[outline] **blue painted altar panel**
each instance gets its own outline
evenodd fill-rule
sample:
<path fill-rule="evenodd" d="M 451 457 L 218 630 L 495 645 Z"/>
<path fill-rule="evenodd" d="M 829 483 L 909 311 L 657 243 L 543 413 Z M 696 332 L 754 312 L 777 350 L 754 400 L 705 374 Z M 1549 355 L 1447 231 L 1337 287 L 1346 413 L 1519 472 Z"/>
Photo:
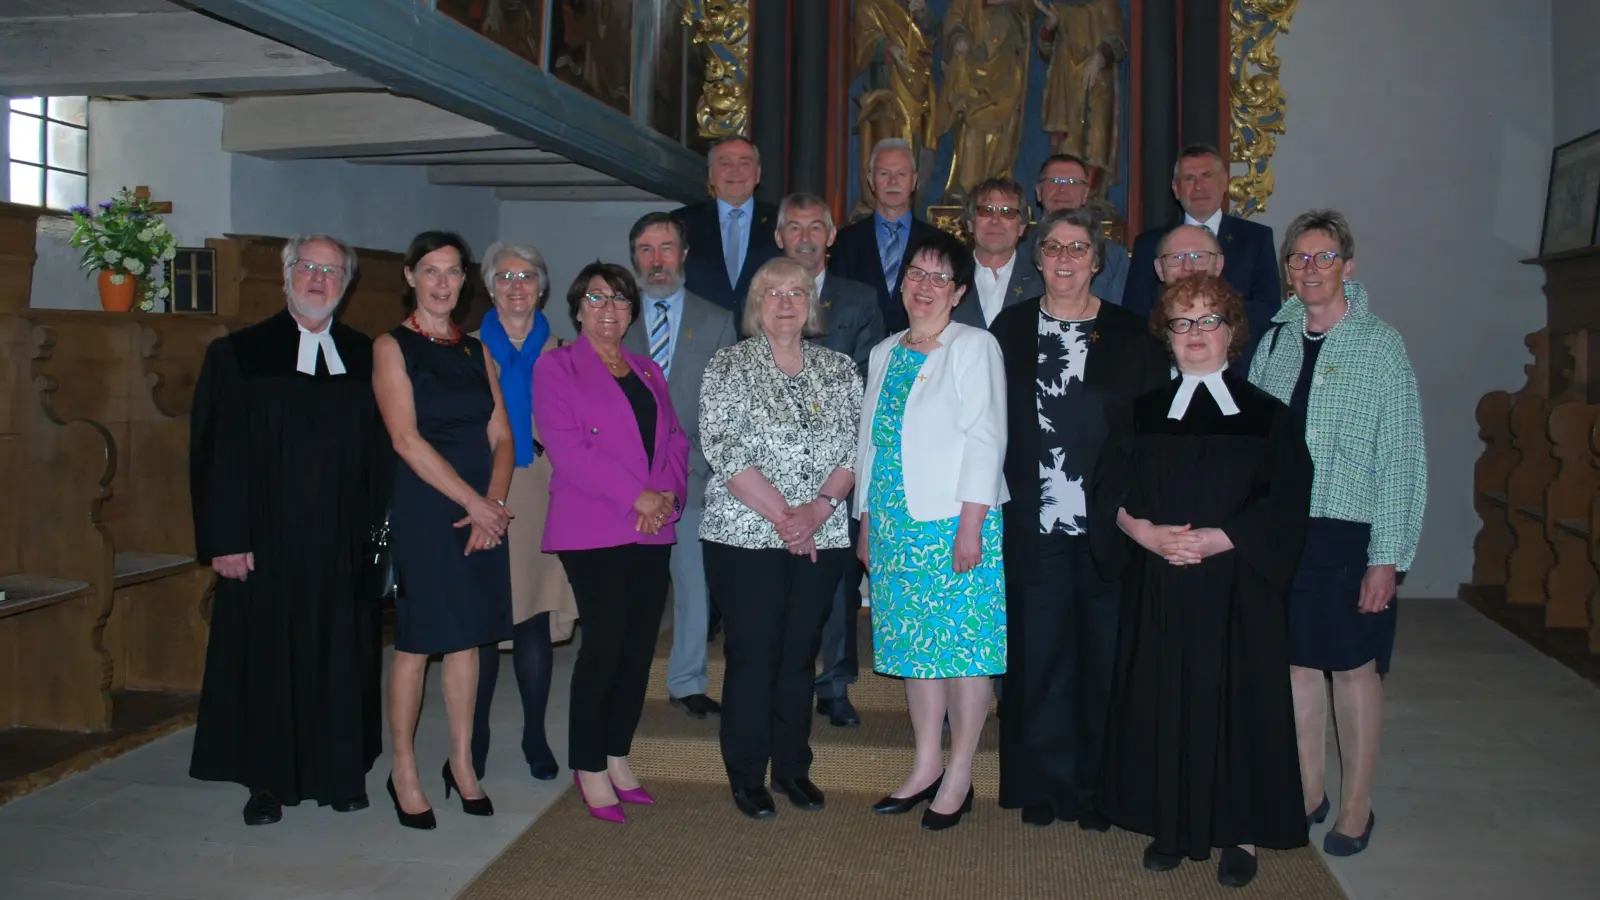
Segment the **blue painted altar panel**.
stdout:
<path fill-rule="evenodd" d="M 1031 49 L 1027 92 L 1022 124 L 1023 135 L 1013 175 L 1025 190 L 1027 202 L 1034 203 L 1033 190 L 1039 168 L 1051 153 L 1049 138 L 1039 127 L 1047 64 L 1038 52 L 1038 32 L 1042 16 L 1034 11 L 1030 37 Z M 1132 56 L 1137 51 L 1129 36 L 1129 54 L 1117 65 L 1118 97 L 1121 108 L 1122 131 L 1119 137 L 1119 181 L 1108 188 L 1106 199 L 1115 206 L 1118 217 L 1125 220 L 1127 213 L 1127 192 L 1131 160 L 1128 138 L 1132 112 L 1130 103 Z M 920 216 L 925 207 L 941 203 L 952 156 L 953 134 L 947 133 L 939 138 L 936 161 L 932 171 L 922 173 L 920 203 L 916 213 Z M 864 91 L 865 76 L 853 80 L 850 85 L 850 139 L 846 210 L 852 209 L 861 198 L 860 143 L 854 127 L 858 99 Z M 928 0 L 929 9 L 942 24 L 950 0 Z M 935 83 L 942 82 L 941 47 L 936 36 L 930 35 L 934 42 Z M 1131 18 L 1131 0 L 1120 0 L 1125 29 Z M 1032 0 L 1017 0 L 1028 4 Z"/>

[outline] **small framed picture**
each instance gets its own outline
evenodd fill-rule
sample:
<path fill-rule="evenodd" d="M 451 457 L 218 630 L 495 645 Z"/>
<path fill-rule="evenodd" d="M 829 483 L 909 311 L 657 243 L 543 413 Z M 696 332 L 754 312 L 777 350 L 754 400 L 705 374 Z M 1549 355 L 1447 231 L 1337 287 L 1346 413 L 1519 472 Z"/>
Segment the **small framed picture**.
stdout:
<path fill-rule="evenodd" d="M 174 313 L 197 314 L 214 314 L 216 310 L 216 251 L 208 248 L 177 248 L 175 258 L 167 263 L 166 282 L 171 288 L 168 310 Z"/>
<path fill-rule="evenodd" d="M 1596 131 L 1561 145 L 1554 150 L 1548 187 L 1545 218 L 1540 250 L 1540 257 L 1591 246 L 1600 240 L 1600 131 Z"/>

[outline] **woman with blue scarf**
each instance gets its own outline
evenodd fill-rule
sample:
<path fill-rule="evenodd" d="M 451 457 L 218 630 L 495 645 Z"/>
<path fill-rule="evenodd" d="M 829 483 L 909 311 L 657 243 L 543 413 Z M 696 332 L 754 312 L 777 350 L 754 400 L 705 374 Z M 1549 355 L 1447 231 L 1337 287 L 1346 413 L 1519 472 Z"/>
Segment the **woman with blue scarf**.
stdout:
<path fill-rule="evenodd" d="M 482 272 L 493 298 L 494 308 L 486 314 L 476 335 L 499 366 L 499 384 L 514 437 L 515 466 L 506 505 L 514 517 L 508 530 L 514 629 L 512 645 L 513 663 L 524 712 L 522 751 L 534 779 L 553 780 L 560 772 L 545 736 L 545 715 L 552 674 L 552 642 L 570 638 L 577 612 L 572 592 L 558 558 L 540 551 L 549 499 L 550 465 L 540 445 L 532 414 L 532 382 L 534 363 L 544 350 L 558 345 L 541 310 L 549 294 L 548 270 L 542 254 L 533 246 L 497 242 L 487 249 Z M 480 668 L 472 745 L 473 764 L 480 779 L 484 775 L 490 739 L 489 715 L 499 669 L 500 645 L 480 647 Z"/>

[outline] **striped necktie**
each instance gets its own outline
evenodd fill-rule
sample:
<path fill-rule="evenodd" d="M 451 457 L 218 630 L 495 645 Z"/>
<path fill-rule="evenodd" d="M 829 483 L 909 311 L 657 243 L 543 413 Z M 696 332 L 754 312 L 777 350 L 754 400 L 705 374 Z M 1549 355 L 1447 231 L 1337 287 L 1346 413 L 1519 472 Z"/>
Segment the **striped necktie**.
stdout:
<path fill-rule="evenodd" d="M 901 261 L 902 249 L 900 234 L 902 223 L 894 221 L 884 223 L 888 230 L 888 239 L 885 245 L 881 260 L 885 280 L 890 292 L 893 292 L 897 279 Z"/>
<path fill-rule="evenodd" d="M 664 375 L 670 375 L 672 351 L 671 344 L 671 328 L 669 316 L 669 304 L 663 300 L 658 300 L 653 304 L 657 314 L 656 320 L 651 328 L 650 345 L 650 353 L 652 358 L 661 368 Z"/>

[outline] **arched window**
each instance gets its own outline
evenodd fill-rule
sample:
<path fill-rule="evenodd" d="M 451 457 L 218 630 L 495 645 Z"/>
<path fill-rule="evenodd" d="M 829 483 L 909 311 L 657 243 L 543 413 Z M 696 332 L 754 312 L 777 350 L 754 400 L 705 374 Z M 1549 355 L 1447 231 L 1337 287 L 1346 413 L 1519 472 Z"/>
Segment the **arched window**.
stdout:
<path fill-rule="evenodd" d="M 7 126 L 9 170 L 9 198 L 11 202 L 65 211 L 74 206 L 87 204 L 88 120 L 88 97 L 19 97 L 10 99 Z"/>

